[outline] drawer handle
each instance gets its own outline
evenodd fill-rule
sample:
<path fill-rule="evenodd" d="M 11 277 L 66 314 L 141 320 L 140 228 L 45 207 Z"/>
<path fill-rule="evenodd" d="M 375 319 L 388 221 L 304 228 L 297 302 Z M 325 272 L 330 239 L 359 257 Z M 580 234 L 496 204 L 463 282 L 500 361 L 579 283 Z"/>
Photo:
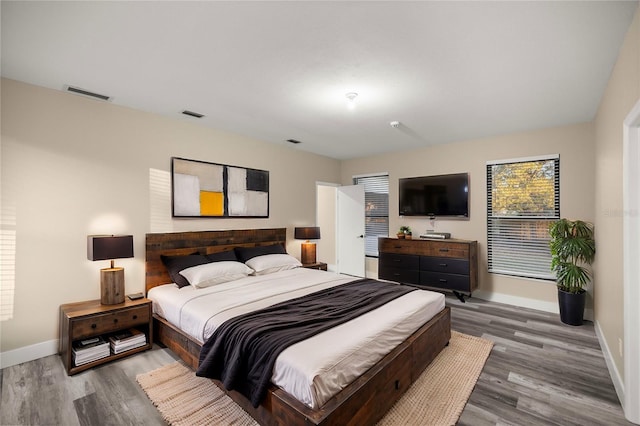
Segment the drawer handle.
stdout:
<path fill-rule="evenodd" d="M 439 266 L 443 267 L 447 267 L 448 265 L 445 263 L 440 263 Z"/>
<path fill-rule="evenodd" d="M 394 273 L 394 276 L 400 276 L 400 273 Z"/>
<path fill-rule="evenodd" d="M 133 320 L 136 320 L 137 319 L 137 315 L 133 315 Z"/>
<path fill-rule="evenodd" d="M 94 324 L 91 324 L 91 328 L 93 329 L 97 328 L 97 326 L 94 322 Z"/>
<path fill-rule="evenodd" d="M 442 252 L 447 252 L 450 250 L 447 248 L 440 248 L 439 251 Z"/>
<path fill-rule="evenodd" d="M 403 246 L 394 246 L 394 248 L 399 249 L 403 248 L 401 247 Z"/>
<path fill-rule="evenodd" d="M 394 259 L 393 261 L 398 263 L 402 261 L 399 259 Z"/>
<path fill-rule="evenodd" d="M 439 279 L 440 282 L 445 283 L 448 281 L 445 279 Z"/>
<path fill-rule="evenodd" d="M 118 323 L 118 319 L 116 317 L 113 321 L 114 323 Z"/>

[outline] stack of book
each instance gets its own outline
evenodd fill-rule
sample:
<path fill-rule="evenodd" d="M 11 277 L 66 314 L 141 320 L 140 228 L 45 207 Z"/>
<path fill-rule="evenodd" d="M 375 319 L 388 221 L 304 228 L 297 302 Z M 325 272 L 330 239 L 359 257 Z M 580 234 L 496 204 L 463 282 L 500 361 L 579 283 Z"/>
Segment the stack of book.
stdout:
<path fill-rule="evenodd" d="M 102 358 L 108 357 L 111 354 L 110 350 L 109 343 L 101 337 L 96 337 L 92 338 L 73 342 L 73 352 L 74 364 L 78 366 L 92 362 Z"/>
<path fill-rule="evenodd" d="M 121 331 L 113 334 L 109 336 L 110 347 L 113 354 L 117 354 L 139 347 L 146 345 L 146 334 L 136 329 L 132 329 Z"/>

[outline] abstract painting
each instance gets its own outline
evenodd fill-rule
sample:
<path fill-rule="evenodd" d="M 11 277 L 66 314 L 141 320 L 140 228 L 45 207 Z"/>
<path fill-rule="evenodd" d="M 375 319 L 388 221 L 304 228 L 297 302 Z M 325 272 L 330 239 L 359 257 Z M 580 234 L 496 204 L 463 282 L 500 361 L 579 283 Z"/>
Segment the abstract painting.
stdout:
<path fill-rule="evenodd" d="M 258 217 L 269 218 L 269 172 L 267 171 L 186 159 L 172 156 L 172 217 L 218 217 L 222 218 L 237 217 L 254 218 Z"/>

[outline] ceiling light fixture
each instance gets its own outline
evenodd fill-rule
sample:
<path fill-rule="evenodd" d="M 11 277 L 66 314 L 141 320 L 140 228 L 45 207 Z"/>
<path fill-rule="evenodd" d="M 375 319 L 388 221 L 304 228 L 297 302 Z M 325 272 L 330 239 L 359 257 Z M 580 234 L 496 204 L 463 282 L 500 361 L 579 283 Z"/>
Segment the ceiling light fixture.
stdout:
<path fill-rule="evenodd" d="M 398 121 L 392 121 L 389 123 L 392 128 L 398 128 L 400 126 L 400 122 Z"/>
<path fill-rule="evenodd" d="M 348 92 L 350 93 L 346 93 L 345 96 L 347 99 L 347 107 L 350 109 L 354 109 L 355 107 L 355 100 L 358 95 L 358 93 L 354 92 Z"/>

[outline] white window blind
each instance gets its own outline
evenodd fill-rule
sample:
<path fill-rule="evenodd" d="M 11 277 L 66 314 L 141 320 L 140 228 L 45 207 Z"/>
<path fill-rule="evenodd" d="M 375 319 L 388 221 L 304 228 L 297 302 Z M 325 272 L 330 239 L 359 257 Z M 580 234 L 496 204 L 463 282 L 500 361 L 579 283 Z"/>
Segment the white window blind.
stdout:
<path fill-rule="evenodd" d="M 487 198 L 488 266 L 489 272 L 541 279 L 555 279 L 550 269 L 551 259 L 548 230 L 550 223 L 560 218 L 559 177 L 559 155 L 543 158 L 512 160 L 505 162 L 487 162 Z"/>
<path fill-rule="evenodd" d="M 384 174 L 377 175 L 357 176 L 353 178 L 354 184 L 364 186 L 365 194 L 365 255 L 378 257 L 378 236 L 388 237 L 389 223 L 388 217 L 389 205 L 389 180 L 388 175 Z"/>

